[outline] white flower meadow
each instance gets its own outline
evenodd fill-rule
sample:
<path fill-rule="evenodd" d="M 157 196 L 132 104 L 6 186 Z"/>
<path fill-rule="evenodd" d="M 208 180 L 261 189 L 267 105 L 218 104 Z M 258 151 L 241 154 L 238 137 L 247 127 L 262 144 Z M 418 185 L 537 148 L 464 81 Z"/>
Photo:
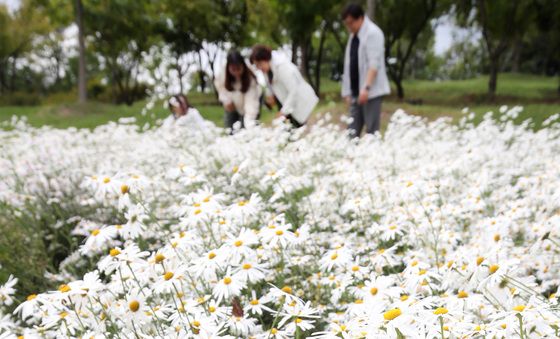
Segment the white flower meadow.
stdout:
<path fill-rule="evenodd" d="M 87 220 L 78 214 L 73 236 L 83 239 L 82 246 L 64 265 L 97 262 L 88 274 L 72 277 L 67 273 L 52 276 L 60 285 L 56 291 L 38 291 L 21 303 L 14 300 L 18 280 L 12 277 L 0 287 L 0 337 L 185 338 L 461 338 L 551 338 L 559 336 L 560 316 L 557 294 L 560 283 L 560 125 L 550 122 L 548 127 L 535 132 L 512 122 L 521 108 L 500 108 L 505 118 L 497 123 L 488 116 L 476 126 L 466 117 L 456 126 L 443 119 L 431 123 L 397 110 L 384 135 L 351 140 L 325 119 L 305 131 L 290 131 L 284 127 L 246 129 L 230 137 L 217 127 L 198 132 L 180 126 L 140 129 L 134 125 L 110 123 L 92 130 L 32 128 L 18 121 L 0 133 L 0 202 L 22 209 L 40 195 L 65 203 L 69 195 L 75 205 L 97 209 L 97 220 Z"/>

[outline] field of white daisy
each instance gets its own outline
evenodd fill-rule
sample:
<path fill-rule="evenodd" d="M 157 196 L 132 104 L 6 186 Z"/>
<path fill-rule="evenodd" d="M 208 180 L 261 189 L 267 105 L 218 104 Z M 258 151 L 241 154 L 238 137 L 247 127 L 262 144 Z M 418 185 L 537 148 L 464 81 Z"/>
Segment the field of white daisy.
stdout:
<path fill-rule="evenodd" d="M 431 338 L 557 338 L 560 332 L 559 286 L 560 280 L 560 126 L 555 115 L 538 131 L 512 123 L 522 109 L 501 107 L 502 117 L 498 122 L 489 115 L 475 126 L 468 110 L 458 125 L 443 119 L 429 122 L 397 110 L 384 134 L 351 140 L 327 116 L 306 130 L 290 130 L 282 125 L 244 130 L 231 137 L 216 127 L 195 131 L 178 125 L 144 129 L 129 121 L 107 124 L 91 130 L 35 128 L 14 120 L 0 132 L 0 224 L 12 226 L 20 236 L 5 242 L 15 248 L 0 265 L 14 274 L 0 283 L 0 338 Z M 9 266 L 9 259 L 30 257 L 39 247 L 44 250 L 26 265 Z M 25 279 L 26 275 L 45 260 L 48 268 L 39 279 Z M 49 290 L 40 286 L 59 286 Z"/>

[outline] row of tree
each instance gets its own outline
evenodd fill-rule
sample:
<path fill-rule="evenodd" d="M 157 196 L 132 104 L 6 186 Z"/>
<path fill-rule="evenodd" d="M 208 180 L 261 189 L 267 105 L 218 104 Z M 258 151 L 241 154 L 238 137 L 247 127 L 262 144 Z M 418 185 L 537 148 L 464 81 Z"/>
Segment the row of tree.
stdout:
<path fill-rule="evenodd" d="M 222 51 L 232 47 L 243 48 L 258 42 L 279 46 L 290 46 L 293 58 L 316 91 L 320 92 L 322 76 L 339 79 L 348 35 L 340 20 L 340 12 L 347 1 L 335 0 L 144 0 L 22 0 L 20 8 L 13 13 L 0 6 L 0 96 L 23 91 L 40 93 L 78 89 L 79 101 L 87 101 L 87 95 L 97 96 L 106 91 L 114 102 L 131 104 L 145 94 L 148 85 L 141 78 L 141 73 L 161 71 L 158 67 L 163 61 L 179 80 L 180 91 L 184 91 L 184 84 L 196 82 L 203 91 L 214 76 L 214 67 Z M 475 27 L 482 35 L 481 43 L 469 40 L 451 48 L 428 77 L 434 78 L 444 73 L 441 66 L 452 60 L 454 67 L 461 65 L 464 69 L 462 76 L 475 75 L 481 72 L 490 74 L 488 92 L 491 97 L 496 93 L 498 74 L 502 70 L 521 71 L 551 75 L 560 74 L 560 1 L 554 0 L 369 0 L 361 2 L 384 32 L 389 76 L 395 84 L 399 99 L 405 96 L 403 81 L 406 77 L 423 75 L 433 61 L 434 26 L 438 19 L 444 17 L 464 27 Z M 70 26 L 77 28 L 78 44 L 74 47 L 65 46 L 65 33 Z M 198 76 L 184 81 L 194 73 Z M 154 77 L 163 81 L 168 77 Z"/>

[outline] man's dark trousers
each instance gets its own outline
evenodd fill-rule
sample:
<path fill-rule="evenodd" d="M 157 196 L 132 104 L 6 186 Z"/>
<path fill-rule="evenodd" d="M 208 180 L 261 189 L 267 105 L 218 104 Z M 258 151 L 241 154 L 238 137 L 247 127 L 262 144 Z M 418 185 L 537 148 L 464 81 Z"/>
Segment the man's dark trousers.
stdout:
<path fill-rule="evenodd" d="M 372 134 L 380 130 L 380 118 L 381 112 L 382 96 L 371 98 L 363 105 L 358 104 L 358 97 L 351 97 L 350 115 L 353 120 L 347 127 L 352 137 L 359 137 L 364 125 L 366 126 L 366 133 Z"/>

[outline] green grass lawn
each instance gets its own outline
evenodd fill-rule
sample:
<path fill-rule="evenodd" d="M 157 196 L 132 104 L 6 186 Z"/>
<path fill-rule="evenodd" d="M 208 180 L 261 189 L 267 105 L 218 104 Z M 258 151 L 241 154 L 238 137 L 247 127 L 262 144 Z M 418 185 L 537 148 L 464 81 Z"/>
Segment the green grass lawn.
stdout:
<path fill-rule="evenodd" d="M 404 101 L 399 100 L 394 93 L 386 98 L 383 106 L 384 120 L 399 107 L 411 114 L 420 115 L 432 120 L 442 116 L 449 116 L 457 120 L 463 108 L 468 107 L 477 114 L 478 120 L 488 111 L 498 112 L 498 107 L 505 104 L 509 106 L 518 105 L 524 106 L 525 110 L 518 120 L 532 119 L 537 129 L 543 120 L 555 113 L 560 113 L 560 97 L 557 92 L 558 79 L 554 78 L 520 74 L 499 74 L 497 96 L 491 101 L 487 99 L 486 93 L 488 77 L 484 76 L 475 79 L 450 81 L 407 80 L 404 84 L 406 97 Z M 157 119 L 165 118 L 169 113 L 160 101 L 145 117 L 140 114 L 146 102 L 138 102 L 131 106 L 91 102 L 83 105 L 75 104 L 47 104 L 40 106 L 18 106 L 0 107 L 0 122 L 8 120 L 13 116 L 26 116 L 30 124 L 38 127 L 46 125 L 61 128 L 72 126 L 80 128 L 91 128 L 110 121 L 115 121 L 122 117 L 134 116 L 140 125 L 147 123 L 153 124 Z M 321 112 L 329 111 L 335 115 L 346 114 L 347 110 L 345 106 L 340 100 L 340 84 L 328 79 L 322 79 L 321 102 L 316 111 Z M 213 94 L 191 93 L 188 100 L 197 107 L 203 116 L 221 126 L 223 125 L 223 110 Z M 275 114 L 264 108 L 260 119 L 266 123 L 270 122 Z"/>

